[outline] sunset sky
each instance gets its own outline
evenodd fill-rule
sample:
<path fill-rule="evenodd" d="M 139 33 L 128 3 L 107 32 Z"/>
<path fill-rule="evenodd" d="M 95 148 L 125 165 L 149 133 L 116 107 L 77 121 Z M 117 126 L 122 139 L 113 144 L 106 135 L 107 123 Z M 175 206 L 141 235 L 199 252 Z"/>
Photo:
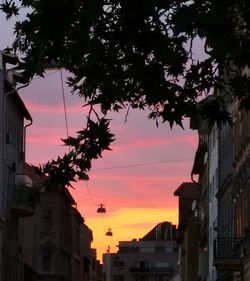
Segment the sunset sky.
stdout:
<path fill-rule="evenodd" d="M 131 111 L 127 122 L 125 122 L 125 112 L 118 114 L 112 114 L 112 130 L 117 139 L 112 146 L 113 151 L 105 152 L 103 158 L 93 162 L 93 167 L 89 174 L 90 179 L 88 182 L 82 181 L 74 185 L 75 189 L 69 189 L 76 200 L 78 208 L 84 218 L 87 225 L 93 230 L 94 238 L 92 246 L 98 249 L 98 258 L 110 245 L 111 251 L 115 251 L 119 240 L 130 240 L 134 238 L 140 238 L 158 223 L 162 221 L 170 221 L 177 225 L 177 199 L 173 195 L 174 190 L 184 181 L 189 181 L 194 155 L 197 145 L 197 139 L 196 132 L 188 129 L 188 120 L 186 120 L 186 130 L 176 127 L 171 131 L 168 124 L 161 125 L 157 128 L 154 121 L 148 120 L 146 112 Z M 34 120 L 32 126 L 28 127 L 27 136 L 26 161 L 32 164 L 44 163 L 57 155 L 62 155 L 67 149 L 59 139 L 67 136 L 64 116 L 63 99 L 60 75 L 60 71 L 50 71 L 44 79 L 40 78 L 34 79 L 30 86 L 23 89 L 20 93 Z M 84 126 L 86 119 L 86 113 L 79 98 L 71 94 L 65 83 L 66 79 L 64 72 L 64 87 L 66 99 L 66 106 L 69 134 L 74 136 L 76 132 Z M 104 204 L 107 209 L 106 214 L 100 214 L 96 212 L 100 203 Z M 113 230 L 113 237 L 104 235 L 109 227 Z"/>
<path fill-rule="evenodd" d="M 178 199 L 172 194 L 183 181 L 190 181 L 190 175 L 197 143 L 197 133 L 188 129 L 189 125 L 186 119 L 186 130 L 175 127 L 171 131 L 168 124 L 164 124 L 156 128 L 155 122 L 147 119 L 147 113 L 131 111 L 125 123 L 125 112 L 109 115 L 112 119 L 112 131 L 116 136 L 116 140 L 111 147 L 113 151 L 105 152 L 103 158 L 93 162 L 93 167 L 89 174 L 90 180 L 76 183 L 70 191 L 76 200 L 78 208 L 84 218 L 86 223 L 93 231 L 94 240 L 91 246 L 98 249 L 98 258 L 110 246 L 112 252 L 117 250 L 118 241 L 142 237 L 159 222 L 168 221 L 177 224 L 178 217 L 177 208 Z M 46 78 L 35 78 L 28 88 L 21 89 L 20 94 L 32 116 L 34 121 L 27 131 L 26 162 L 33 164 L 41 164 L 64 153 L 67 149 L 59 139 L 67 136 L 64 115 L 62 87 L 60 77 L 60 71 L 51 71 L 46 74 Z M 83 102 L 76 96 L 72 95 L 66 85 L 65 73 L 63 72 L 69 135 L 75 136 L 75 132 L 84 127 L 86 119 L 86 112 L 82 106 Z M 3 36 L 0 42 L 0 48 L 4 49 L 11 40 L 10 24 L 0 25 L 0 32 Z M 104 204 L 107 210 L 106 214 L 98 214 L 96 211 L 100 203 Z M 114 232 L 112 237 L 104 235 L 109 227 Z"/>

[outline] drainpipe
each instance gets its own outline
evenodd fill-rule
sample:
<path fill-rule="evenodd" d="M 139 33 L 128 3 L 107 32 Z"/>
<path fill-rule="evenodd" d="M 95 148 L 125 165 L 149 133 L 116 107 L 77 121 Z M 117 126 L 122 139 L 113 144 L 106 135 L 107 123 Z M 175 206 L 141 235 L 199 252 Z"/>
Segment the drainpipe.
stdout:
<path fill-rule="evenodd" d="M 31 122 L 29 123 L 28 124 L 24 126 L 23 137 L 23 155 L 24 153 L 23 158 L 25 164 L 26 154 L 26 131 L 27 127 L 31 126 L 33 122 L 33 120 L 31 116 L 29 120 Z M 18 92 L 18 90 L 19 90 L 28 86 L 29 86 L 29 82 L 25 83 L 27 84 L 21 86 L 16 89 L 16 92 Z"/>
<path fill-rule="evenodd" d="M 25 164 L 26 154 L 26 131 L 27 127 L 31 126 L 33 122 L 33 121 L 32 117 L 29 121 L 31 122 L 29 123 L 28 124 L 24 126 L 23 137 L 23 155 L 24 153 L 23 158 Z"/>

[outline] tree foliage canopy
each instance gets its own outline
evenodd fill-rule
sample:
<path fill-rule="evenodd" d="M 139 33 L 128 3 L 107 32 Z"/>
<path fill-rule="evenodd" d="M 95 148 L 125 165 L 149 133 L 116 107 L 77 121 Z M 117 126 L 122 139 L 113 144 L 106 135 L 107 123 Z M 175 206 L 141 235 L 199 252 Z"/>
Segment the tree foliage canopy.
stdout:
<path fill-rule="evenodd" d="M 26 19 L 15 24 L 15 40 L 11 49 L 22 53 L 24 57 L 19 69 L 30 79 L 35 75 L 43 75 L 47 67 L 54 63 L 57 67 L 67 69 L 71 74 L 67 81 L 73 92 L 79 95 L 91 109 L 86 128 L 75 138 L 71 137 L 63 141 L 74 149 L 64 160 L 74 173 L 60 183 L 67 184 L 79 170 L 85 172 L 91 168 L 91 160 L 101 156 L 103 150 L 108 149 L 114 138 L 109 129 L 109 121 L 104 117 L 108 112 L 132 108 L 149 109 L 149 118 L 169 123 L 171 127 L 176 124 L 182 126 L 183 117 L 198 114 L 211 121 L 223 122 L 229 119 L 224 100 L 239 98 L 242 107 L 248 110 L 250 106 L 250 79 L 243 71 L 250 66 L 250 4 L 249 0 L 137 0 L 28 0 L 17 1 L 3 0 L 1 7 L 7 18 L 18 15 L 19 9 L 29 8 Z M 204 56 L 198 60 L 194 58 L 196 38 L 199 38 Z M 211 94 L 215 91 L 223 92 L 223 95 L 216 95 L 214 100 L 197 104 L 199 100 Z M 63 161 L 63 157 L 45 166 L 45 171 L 50 173 L 51 167 L 58 168 Z M 96 106 L 101 108 L 103 116 L 99 117 L 94 110 Z M 96 122 L 90 121 L 93 115 L 97 116 Z"/>

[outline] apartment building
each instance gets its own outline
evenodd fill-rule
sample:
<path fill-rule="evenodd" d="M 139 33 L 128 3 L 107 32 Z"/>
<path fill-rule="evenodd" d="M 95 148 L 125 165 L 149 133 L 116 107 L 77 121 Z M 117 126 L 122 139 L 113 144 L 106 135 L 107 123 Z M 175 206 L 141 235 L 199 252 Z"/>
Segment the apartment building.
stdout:
<path fill-rule="evenodd" d="M 142 238 L 138 240 L 135 239 L 131 241 L 120 241 L 118 247 L 118 253 L 107 253 L 103 255 L 105 278 L 106 281 L 140 281 L 144 280 L 151 281 L 168 281 L 177 275 L 177 268 L 178 252 L 174 238 L 176 231 L 175 226 L 167 222 L 163 222 L 154 227 L 151 231 Z"/>
<path fill-rule="evenodd" d="M 83 218 L 76 207 L 76 203 L 67 188 L 52 188 L 52 192 L 45 192 L 41 187 L 41 182 L 44 178 L 34 173 L 34 169 L 25 163 L 25 139 L 26 131 L 32 123 L 32 118 L 16 90 L 17 83 L 25 83 L 22 76 L 13 69 L 19 62 L 17 56 L 6 51 L 0 51 L 0 134 L 1 138 L 0 143 L 0 280 L 17 281 L 33 281 L 40 280 L 53 281 L 57 280 L 72 281 L 89 281 L 91 269 L 93 277 L 91 281 L 96 281 L 94 271 L 90 266 L 95 258 L 90 246 L 93 238 L 92 232 L 84 222 Z"/>
<path fill-rule="evenodd" d="M 0 244 L 1 252 L 1 261 L 0 272 L 2 280 L 16 281 L 22 280 L 23 274 L 23 265 L 22 256 L 18 248 L 19 238 L 18 231 L 20 218 L 29 216 L 33 214 L 35 205 L 35 192 L 34 192 L 31 179 L 24 173 L 25 137 L 25 132 L 32 122 L 32 118 L 15 88 L 18 82 L 24 83 L 22 76 L 13 69 L 13 66 L 17 66 L 19 62 L 17 56 L 4 51 L 0 51 L 0 116 L 0 134 L 1 138 L 0 143 L 0 199 L 1 235 Z"/>
<path fill-rule="evenodd" d="M 199 141 L 191 173 L 192 183 L 184 183 L 175 191 L 174 195 L 179 196 L 179 235 L 180 253 L 179 257 L 180 261 L 180 270 L 181 280 L 192 280 L 213 281 L 217 280 L 217 271 L 214 265 L 214 241 L 217 237 L 218 233 L 218 202 L 217 198 L 218 194 L 219 164 L 219 130 L 216 125 L 211 126 L 207 121 L 197 117 L 191 119 L 190 127 L 198 132 Z M 208 98 L 212 100 L 213 96 Z M 184 216 L 185 220 L 180 216 Z"/>
<path fill-rule="evenodd" d="M 84 222 L 84 219 L 77 209 L 75 200 L 71 195 L 67 188 L 55 188 L 50 191 L 45 191 L 41 188 L 40 195 L 40 199 L 37 205 L 33 216 L 23 219 L 20 226 L 20 233 L 21 237 L 19 246 L 22 250 L 25 267 L 30 269 L 28 275 L 24 276 L 24 281 L 33 281 L 37 280 L 48 281 L 54 281 L 58 280 L 69 281 L 89 281 L 90 273 L 90 265 L 93 259 L 91 245 L 93 238 L 92 232 Z M 43 178 L 39 177 L 34 171 L 32 167 L 26 164 L 25 169 L 26 173 L 32 178 L 35 186 L 39 187 Z"/>
<path fill-rule="evenodd" d="M 230 105 L 233 121 L 233 127 L 224 126 L 220 131 L 219 146 L 219 155 L 221 160 L 219 164 L 219 168 L 221 172 L 219 175 L 219 188 L 218 197 L 219 205 L 218 228 L 218 237 L 215 242 L 215 258 L 214 263 L 218 271 L 219 280 L 241 280 L 239 281 L 249 280 L 250 276 L 250 234 L 249 236 L 250 222 L 249 208 L 250 206 L 249 188 L 250 162 L 250 117 L 249 113 L 241 109 L 237 101 Z M 229 148 L 231 153 L 228 155 Z"/>
<path fill-rule="evenodd" d="M 204 120 L 191 120 L 191 127 L 198 130 L 199 138 L 199 142 L 191 174 L 193 181 L 198 184 L 200 191 L 198 198 L 194 202 L 191 214 L 198 219 L 198 242 L 197 246 L 198 256 L 198 280 L 225 281 L 233 280 L 242 281 L 250 280 L 250 217 L 249 213 L 250 201 L 249 190 L 250 160 L 250 114 L 241 108 L 237 100 L 231 101 L 229 96 L 227 108 L 232 117 L 232 124 L 229 123 L 211 126 Z"/>

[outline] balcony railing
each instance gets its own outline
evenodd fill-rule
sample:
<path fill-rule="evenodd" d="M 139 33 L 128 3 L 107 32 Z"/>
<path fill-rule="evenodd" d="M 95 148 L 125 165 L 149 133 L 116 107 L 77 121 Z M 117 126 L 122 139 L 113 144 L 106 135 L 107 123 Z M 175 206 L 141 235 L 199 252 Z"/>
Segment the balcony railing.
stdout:
<path fill-rule="evenodd" d="M 131 267 L 130 269 L 130 273 L 133 274 L 161 274 L 168 275 L 172 274 L 172 268 L 170 267 Z"/>
<path fill-rule="evenodd" d="M 131 267 L 130 270 L 131 273 L 146 273 L 150 271 L 149 267 Z"/>
<path fill-rule="evenodd" d="M 14 188 L 14 192 L 11 205 L 13 212 L 15 212 L 17 216 L 22 217 L 30 216 L 34 214 L 34 212 L 38 199 L 39 192 L 33 187 L 31 186 L 20 185 L 16 185 Z"/>
<path fill-rule="evenodd" d="M 245 234 L 247 235 L 241 239 L 240 244 L 240 257 L 243 258 L 250 255 L 250 236 L 249 234 Z"/>
<path fill-rule="evenodd" d="M 242 270 L 242 264 L 241 260 L 243 253 L 242 243 L 243 239 L 242 238 L 228 237 L 219 237 L 221 238 L 217 238 L 214 242 L 214 265 L 218 271 L 237 271 Z"/>

